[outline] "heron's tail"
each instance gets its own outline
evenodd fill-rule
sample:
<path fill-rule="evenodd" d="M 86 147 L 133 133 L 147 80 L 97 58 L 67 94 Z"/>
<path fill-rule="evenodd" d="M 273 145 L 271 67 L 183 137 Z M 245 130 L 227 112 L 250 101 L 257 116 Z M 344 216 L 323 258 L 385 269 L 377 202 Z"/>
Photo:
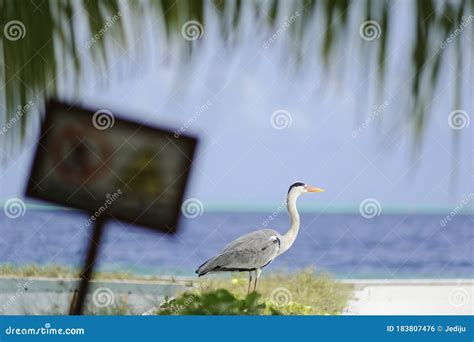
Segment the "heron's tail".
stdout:
<path fill-rule="evenodd" d="M 199 266 L 195 272 L 196 273 L 197 273 L 199 277 L 204 275 L 216 269 L 218 266 L 217 260 L 215 260 L 219 257 L 213 257 L 205 262 L 201 265 Z"/>

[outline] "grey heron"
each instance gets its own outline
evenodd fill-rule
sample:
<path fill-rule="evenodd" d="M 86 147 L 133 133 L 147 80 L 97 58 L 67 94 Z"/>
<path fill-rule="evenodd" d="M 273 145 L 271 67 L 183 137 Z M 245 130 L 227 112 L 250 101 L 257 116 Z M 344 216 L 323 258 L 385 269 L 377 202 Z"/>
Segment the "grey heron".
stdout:
<path fill-rule="evenodd" d="M 254 272 L 255 278 L 253 290 L 257 289 L 258 281 L 261 273 L 261 269 L 268 265 L 277 257 L 289 249 L 295 241 L 299 230 L 300 220 L 296 205 L 297 198 L 303 193 L 314 192 L 324 192 L 324 189 L 309 186 L 301 182 L 296 182 L 290 186 L 287 195 L 287 207 L 291 222 L 289 230 L 283 235 L 272 229 L 263 229 L 242 236 L 231 242 L 216 256 L 211 258 L 198 267 L 196 271 L 199 277 L 212 272 L 235 271 L 249 271 L 249 277 L 248 294 L 250 292 L 252 281 L 252 272 Z"/>

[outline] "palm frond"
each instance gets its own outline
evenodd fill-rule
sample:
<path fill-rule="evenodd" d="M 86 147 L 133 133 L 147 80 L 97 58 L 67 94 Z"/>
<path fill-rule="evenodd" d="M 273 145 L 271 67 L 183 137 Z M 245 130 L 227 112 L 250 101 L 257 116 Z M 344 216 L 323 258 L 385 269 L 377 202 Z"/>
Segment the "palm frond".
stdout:
<path fill-rule="evenodd" d="M 109 29 L 109 20 L 120 14 L 124 3 L 128 8 L 132 21 L 139 22 L 144 14 L 155 15 L 162 19 L 168 40 L 176 39 L 185 21 L 195 20 L 205 25 L 205 11 L 207 7 L 219 13 L 223 39 L 227 39 L 232 31 L 236 29 L 244 14 L 242 0 L 172 0 L 123 2 L 116 0 L 34 0 L 28 1 L 0 0 L 0 18 L 1 38 L 0 51 L 1 99 L 0 126 L 18 115 L 18 110 L 33 100 L 37 107 L 21 117 L 21 123 L 7 133 L 11 140 L 24 134 L 30 112 L 39 113 L 44 99 L 57 93 L 58 78 L 62 77 L 63 65 L 72 65 L 74 76 L 80 75 L 82 61 L 86 52 L 102 68 L 106 68 L 108 61 L 107 41 L 114 39 L 127 47 L 123 23 L 119 22 Z M 444 49 L 436 47 L 461 25 L 464 18 L 473 12 L 474 0 L 444 1 L 418 0 L 413 2 L 416 32 L 411 49 L 407 54 L 411 61 L 414 75 L 411 86 L 413 109 L 410 116 L 416 137 L 420 137 L 426 124 L 427 109 L 438 81 L 443 60 Z M 352 0 L 303 0 L 291 2 L 290 7 L 301 12 L 300 24 L 292 26 L 292 34 L 300 38 L 312 34 L 309 28 L 317 13 L 324 13 L 325 29 L 320 50 L 324 61 L 328 66 L 337 45 L 346 43 L 350 36 L 347 31 L 350 16 L 356 12 L 365 13 L 365 21 L 375 20 L 380 26 L 380 38 L 377 42 L 379 48 L 375 50 L 380 83 L 384 83 L 390 24 L 398 14 L 393 8 L 393 1 Z M 275 28 L 278 13 L 289 6 L 283 0 L 254 1 L 255 12 L 260 22 Z M 86 49 L 78 43 L 77 36 L 85 21 L 92 40 L 99 35 L 93 46 Z M 462 68 L 462 47 L 459 40 L 454 44 L 457 72 Z M 460 91 L 455 87 L 455 100 L 461 102 Z M 20 35 L 11 37 L 6 33 L 13 28 L 17 28 L 10 33 Z M 189 43 L 188 50 L 191 54 L 193 44 Z"/>

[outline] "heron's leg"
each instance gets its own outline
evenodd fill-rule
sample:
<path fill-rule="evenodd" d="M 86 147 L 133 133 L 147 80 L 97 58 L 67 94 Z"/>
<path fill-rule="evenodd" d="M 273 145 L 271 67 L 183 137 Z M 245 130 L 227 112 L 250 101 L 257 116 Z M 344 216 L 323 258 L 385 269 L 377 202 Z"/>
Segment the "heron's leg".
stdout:
<path fill-rule="evenodd" d="M 248 292 L 247 294 L 251 293 L 250 292 L 251 285 L 252 281 L 252 273 L 253 272 L 249 271 L 249 281 L 248 288 Z"/>
<path fill-rule="evenodd" d="M 261 273 L 261 269 L 259 268 L 258 267 L 255 271 L 255 276 L 254 291 L 256 291 L 258 283 L 259 278 Z"/>

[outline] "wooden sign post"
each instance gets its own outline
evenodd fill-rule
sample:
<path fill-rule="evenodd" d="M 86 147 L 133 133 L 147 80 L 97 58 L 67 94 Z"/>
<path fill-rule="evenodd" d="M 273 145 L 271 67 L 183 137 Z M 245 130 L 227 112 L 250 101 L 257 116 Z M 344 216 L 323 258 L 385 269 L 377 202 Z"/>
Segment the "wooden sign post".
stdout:
<path fill-rule="evenodd" d="M 95 111 L 51 100 L 46 107 L 46 114 L 36 152 L 26 192 L 28 196 L 65 206 L 81 209 L 88 212 L 89 216 L 84 223 L 84 229 L 93 226 L 92 236 L 81 275 L 81 281 L 75 305 L 71 305 L 71 314 L 82 314 L 90 280 L 97 260 L 106 221 L 110 218 L 153 229 L 161 233 L 172 234 L 176 232 L 181 205 L 196 146 L 197 139 L 182 134 L 178 135 L 169 130 L 136 123 L 119 118 L 116 114 L 104 109 Z"/>
<path fill-rule="evenodd" d="M 93 229 L 93 235 L 87 251 L 86 257 L 81 275 L 81 280 L 77 297 L 73 296 L 73 298 L 70 309 L 70 314 L 74 315 L 78 315 L 82 314 L 85 302 L 89 287 L 89 283 L 92 277 L 92 273 L 94 269 L 96 264 L 100 245 L 102 240 L 104 229 L 104 220 L 100 217 L 95 223 Z"/>

